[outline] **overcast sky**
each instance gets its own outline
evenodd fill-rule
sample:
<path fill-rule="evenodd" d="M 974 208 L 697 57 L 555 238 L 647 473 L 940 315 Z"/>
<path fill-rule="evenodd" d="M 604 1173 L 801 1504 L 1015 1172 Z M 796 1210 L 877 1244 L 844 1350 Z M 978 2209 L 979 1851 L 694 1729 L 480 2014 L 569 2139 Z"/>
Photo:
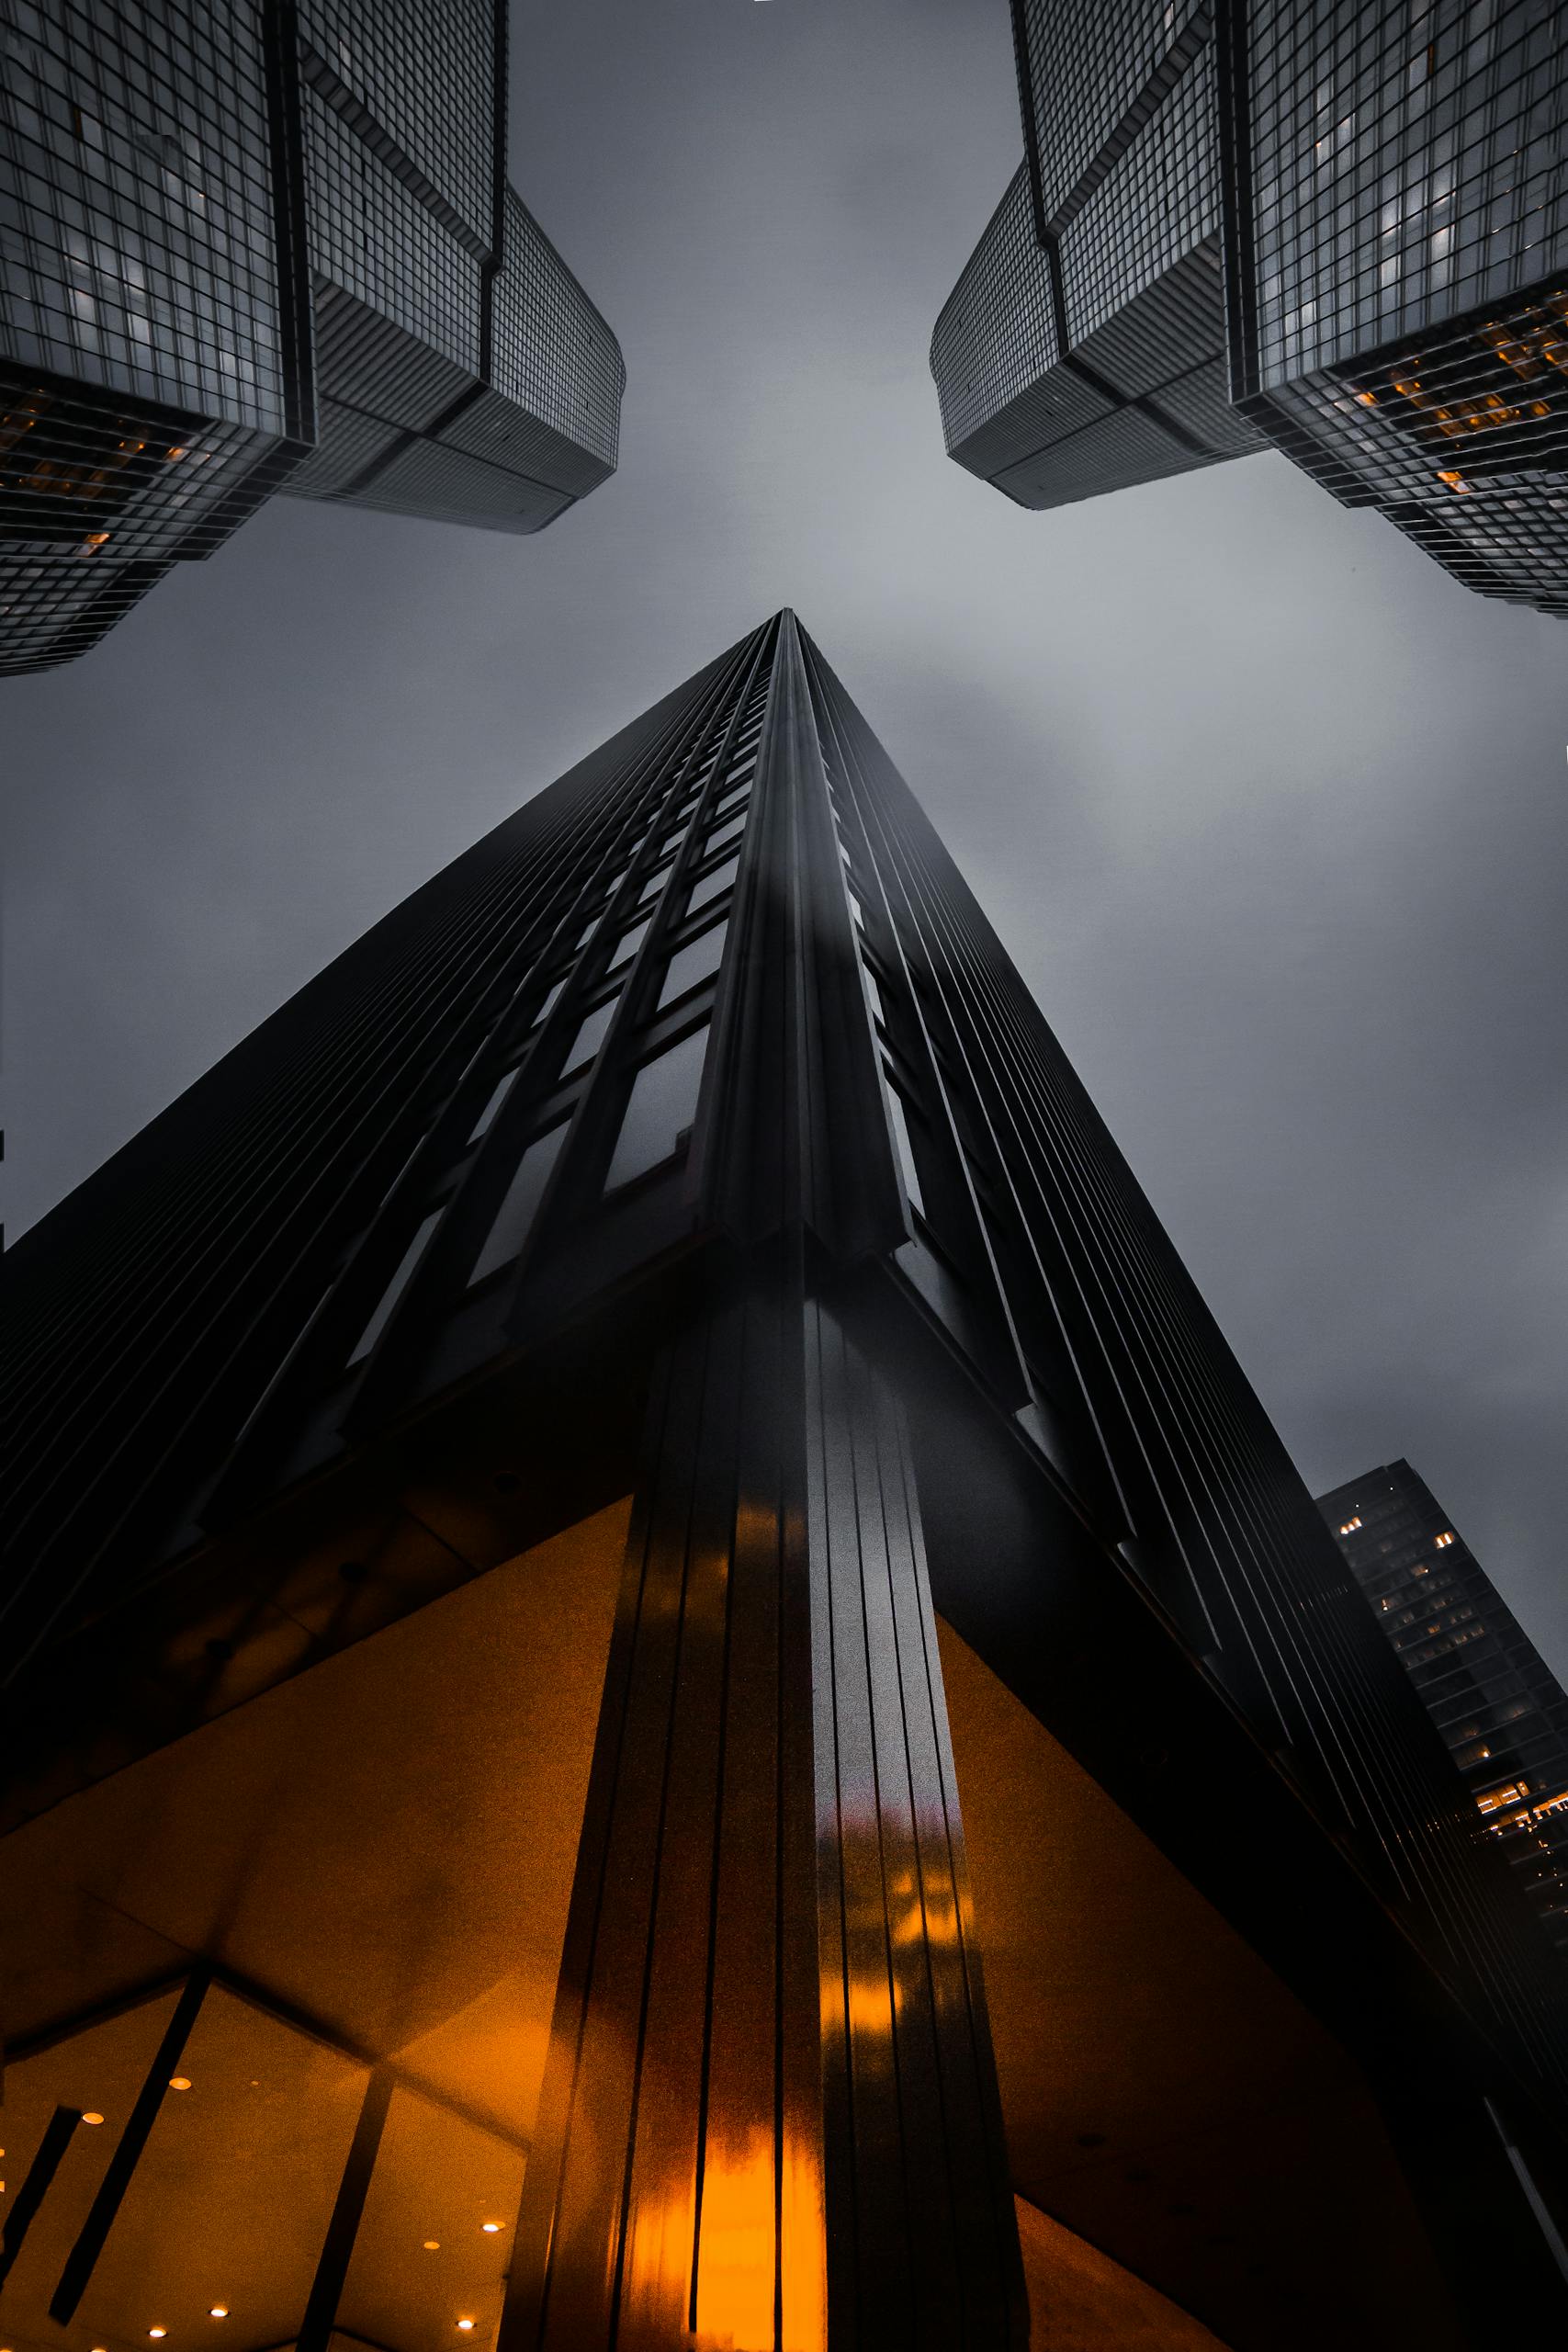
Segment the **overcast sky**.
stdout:
<path fill-rule="evenodd" d="M 773 608 L 795 605 L 933 817 L 1111 1124 L 1315 1491 L 1402 1453 L 1427 1477 L 1559 1672 L 1568 1676 L 1564 996 L 1568 972 L 1568 627 L 1468 594 L 1374 517 L 1346 513 L 1280 458 L 1258 457 L 1051 514 L 1027 514 L 945 461 L 925 356 L 933 318 L 1021 154 L 1006 0 L 524 0 L 514 14 L 513 178 L 621 336 L 629 371 L 619 475 L 531 540 L 277 499 L 211 561 L 186 565 L 85 662 L 2 689 L 11 789 L 6 1045 L 12 1232 L 40 1213 L 366 925 L 502 816 Z"/>

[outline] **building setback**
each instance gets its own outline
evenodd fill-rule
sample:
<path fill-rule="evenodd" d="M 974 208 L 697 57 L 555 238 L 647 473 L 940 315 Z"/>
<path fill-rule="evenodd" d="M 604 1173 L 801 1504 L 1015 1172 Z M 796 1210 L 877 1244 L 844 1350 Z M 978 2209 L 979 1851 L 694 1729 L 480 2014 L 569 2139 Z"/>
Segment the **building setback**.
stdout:
<path fill-rule="evenodd" d="M 1540 0 L 1404 7 L 1230 0 L 1165 6 L 1153 0 L 1013 0 L 1027 155 L 1021 171 L 939 319 L 931 352 L 950 455 L 1025 505 L 1049 507 L 1272 444 L 1347 504 L 1374 506 L 1469 587 L 1548 611 L 1568 610 L 1568 202 L 1559 162 L 1568 116 L 1562 9 Z"/>
<path fill-rule="evenodd" d="M 1497 1841 L 1559 1951 L 1568 1951 L 1568 1697 L 1425 1483 L 1403 1460 L 1373 1470 L 1319 1498 L 1318 1509 L 1464 1780 L 1486 1835 Z"/>
<path fill-rule="evenodd" d="M 0 2291 L 6 2342 L 181 2340 L 221 2307 L 256 2341 L 324 2352 L 333 2331 L 401 2350 L 463 2332 L 519 2347 L 1021 2346 L 1027 2341 L 1230 2352 L 1495 2352 L 1562 2329 L 1565 2041 L 1562 1973 L 1205 1306 L 951 859 L 819 651 L 782 613 L 655 706 L 379 922 L 15 1246 L 6 1263 L 7 1758 L 1 1826 L 11 2211 Z"/>
<path fill-rule="evenodd" d="M 267 0 L 0 0 L 7 222 L 0 255 L 0 673 L 47 669 L 92 647 L 175 561 L 206 557 L 275 491 L 514 531 L 537 531 L 614 471 L 625 370 L 615 337 L 505 179 L 506 0 L 306 0 L 297 8 Z"/>

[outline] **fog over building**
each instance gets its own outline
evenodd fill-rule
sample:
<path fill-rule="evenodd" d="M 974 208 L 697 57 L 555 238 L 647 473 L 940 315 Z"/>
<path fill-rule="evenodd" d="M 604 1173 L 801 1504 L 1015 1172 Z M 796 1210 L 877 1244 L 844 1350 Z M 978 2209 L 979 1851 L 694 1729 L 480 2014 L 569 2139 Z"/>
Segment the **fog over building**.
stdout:
<path fill-rule="evenodd" d="M 1026 159 L 940 317 L 931 349 L 950 456 L 1024 505 L 1048 508 L 1274 445 L 1348 505 L 1375 507 L 1472 589 L 1550 611 L 1568 611 L 1568 59 L 1562 8 L 1540 0 L 1306 7 L 1292 1 L 1014 0 Z"/>
<path fill-rule="evenodd" d="M 1319 1498 L 1319 1510 L 1461 1773 L 1485 1834 L 1498 1843 L 1560 1951 L 1568 1952 L 1568 1697 L 1425 1482 L 1403 1461 L 1373 1469 Z"/>
<path fill-rule="evenodd" d="M 243 0 L 0 1 L 7 218 L 0 263 L 0 673 L 43 669 L 86 650 L 177 560 L 206 557 L 275 490 L 517 532 L 539 530 L 615 470 L 624 368 L 615 338 L 505 178 L 506 0 L 308 0 L 298 9 Z"/>
<path fill-rule="evenodd" d="M 1085 2347 L 1486 2352 L 1561 2332 L 1568 2053 L 1562 1973 L 1204 1303 L 941 841 L 822 655 L 786 611 L 707 664 L 390 912 L 22 1238 L 6 1259 L 8 1747 L 0 1867 L 7 1910 L 7 2133 L 19 2188 L 5 2240 L 6 2341 L 127 2342 L 244 2310 L 247 2339 L 323 2352 L 335 2332 L 401 2350 L 462 2332 L 563 2352 L 726 2342 L 757 2352 L 881 2342 L 1005 2347 L 1070 2329 Z"/>

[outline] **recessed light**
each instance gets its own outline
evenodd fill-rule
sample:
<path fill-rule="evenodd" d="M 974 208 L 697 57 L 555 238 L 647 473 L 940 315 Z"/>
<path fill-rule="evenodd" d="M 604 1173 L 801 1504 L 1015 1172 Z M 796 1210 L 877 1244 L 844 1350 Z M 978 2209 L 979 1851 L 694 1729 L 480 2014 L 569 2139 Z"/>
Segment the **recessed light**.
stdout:
<path fill-rule="evenodd" d="M 493 2222 L 486 2222 L 480 2225 L 483 2233 L 496 2233 L 500 2232 L 502 2225 Z"/>
<path fill-rule="evenodd" d="M 84 2111 L 80 2119 L 84 2124 L 90 2126 L 101 2126 L 105 2120 L 103 2113 L 96 2111 Z"/>
<path fill-rule="evenodd" d="M 150 2338 L 160 2339 L 165 2336 L 167 2332 L 164 2327 L 156 2325 L 149 2328 L 147 2332 Z"/>
<path fill-rule="evenodd" d="M 176 2091 L 185 2091 L 192 2087 L 192 2079 L 180 2075 L 170 2078 L 169 2087 Z"/>
<path fill-rule="evenodd" d="M 464 2332 L 471 2331 L 475 2325 L 474 2320 L 470 2318 L 461 2318 L 456 2323 L 458 2330 Z"/>
<path fill-rule="evenodd" d="M 430 2251 L 439 2250 L 440 2242 L 434 2240 L 423 2241 L 423 2250 Z"/>
<path fill-rule="evenodd" d="M 209 2308 L 209 2316 L 218 2319 L 226 2318 L 229 2314 L 228 2306 L 216 2305 Z"/>

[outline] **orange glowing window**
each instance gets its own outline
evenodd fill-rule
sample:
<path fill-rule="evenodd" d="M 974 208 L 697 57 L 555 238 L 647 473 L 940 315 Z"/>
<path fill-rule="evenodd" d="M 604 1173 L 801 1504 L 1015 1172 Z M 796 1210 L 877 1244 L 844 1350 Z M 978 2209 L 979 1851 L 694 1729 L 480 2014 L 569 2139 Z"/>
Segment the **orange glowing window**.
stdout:
<path fill-rule="evenodd" d="M 1341 1526 L 1338 1532 L 1341 1536 L 1347 1535 L 1362 1526 L 1362 1521 L 1359 1514 L 1352 1517 Z"/>
<path fill-rule="evenodd" d="M 1438 1535 L 1436 1539 L 1436 1548 L 1441 1549 L 1451 1546 L 1455 1540 L 1454 1536 L 1451 1532 L 1445 1532 Z"/>

